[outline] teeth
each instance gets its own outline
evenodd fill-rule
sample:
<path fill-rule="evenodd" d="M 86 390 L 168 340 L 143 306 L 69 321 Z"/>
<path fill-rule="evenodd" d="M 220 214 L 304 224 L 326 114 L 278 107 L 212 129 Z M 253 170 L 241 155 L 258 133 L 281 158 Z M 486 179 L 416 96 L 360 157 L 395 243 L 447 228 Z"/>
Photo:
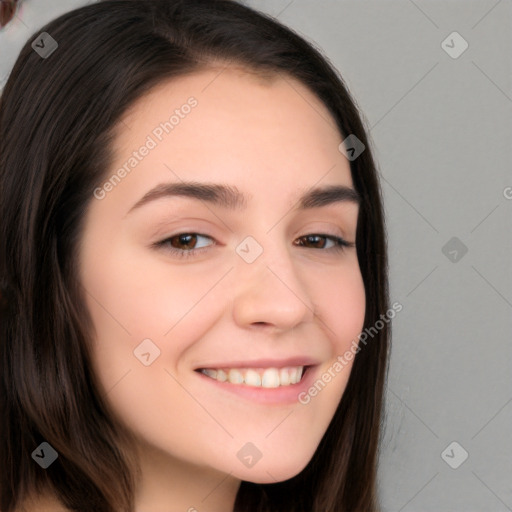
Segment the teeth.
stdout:
<path fill-rule="evenodd" d="M 217 378 L 218 372 L 217 370 L 207 369 L 203 369 L 202 372 L 203 373 L 208 376 L 215 379 Z"/>
<path fill-rule="evenodd" d="M 228 375 L 228 381 L 231 383 L 236 384 L 240 384 L 244 382 L 244 378 L 242 374 L 238 370 L 234 369 L 230 369 Z"/>
<path fill-rule="evenodd" d="M 279 387 L 280 383 L 279 372 L 276 368 L 269 368 L 263 373 L 262 382 L 262 387 L 268 388 L 272 388 Z"/>
<path fill-rule="evenodd" d="M 282 368 L 279 373 L 280 384 L 283 385 L 289 385 L 290 383 L 290 373 L 284 368 Z"/>
<path fill-rule="evenodd" d="M 262 383 L 262 379 L 259 374 L 255 371 L 251 369 L 248 369 L 246 373 L 244 379 L 244 383 L 250 386 L 261 386 Z"/>
<path fill-rule="evenodd" d="M 201 369 L 200 371 L 209 377 L 222 382 L 228 381 L 233 384 L 241 384 L 254 387 L 274 388 L 282 386 L 287 386 L 295 384 L 301 380 L 304 369 L 303 365 L 298 367 L 287 367 L 279 369 L 275 368 L 259 369 L 247 368 L 249 369 Z"/>

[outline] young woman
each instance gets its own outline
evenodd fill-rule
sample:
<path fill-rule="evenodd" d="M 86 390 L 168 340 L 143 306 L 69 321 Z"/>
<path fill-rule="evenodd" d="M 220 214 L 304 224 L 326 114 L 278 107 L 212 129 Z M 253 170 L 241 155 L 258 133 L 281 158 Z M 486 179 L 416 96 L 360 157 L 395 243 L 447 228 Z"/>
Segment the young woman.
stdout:
<path fill-rule="evenodd" d="M 151 512 L 333 512 L 378 510 L 376 470 L 390 331 L 385 228 L 378 176 L 360 116 L 341 78 L 318 50 L 268 16 L 230 0 L 105 0 L 67 13 L 36 32 L 21 51 L 0 99 L 1 366 L 0 505 L 1 512 L 53 510 Z"/>

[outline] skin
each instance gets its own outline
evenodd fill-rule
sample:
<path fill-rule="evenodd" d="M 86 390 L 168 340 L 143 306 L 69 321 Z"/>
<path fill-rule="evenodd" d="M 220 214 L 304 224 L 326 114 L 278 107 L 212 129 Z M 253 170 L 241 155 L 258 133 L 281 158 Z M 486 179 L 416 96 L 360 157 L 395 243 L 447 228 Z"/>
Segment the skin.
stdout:
<path fill-rule="evenodd" d="M 309 404 L 264 405 L 219 390 L 192 370 L 209 361 L 287 357 L 299 354 L 310 356 L 322 363 L 316 371 L 319 377 L 347 350 L 363 328 L 366 298 L 355 247 L 329 251 L 333 242 L 297 246 L 293 242 L 309 234 L 336 235 L 354 243 L 359 205 L 348 201 L 300 212 L 293 209 L 301 192 L 315 185 L 352 185 L 349 163 L 338 147 L 342 139 L 326 107 L 304 86 L 290 78 L 266 79 L 235 67 L 204 70 L 160 85 L 132 106 L 119 125 L 110 177 L 169 115 L 194 95 L 199 104 L 104 198 L 90 201 L 80 248 L 80 276 L 96 331 L 92 341 L 94 366 L 113 412 L 137 435 L 143 477 L 136 491 L 137 512 L 224 512 L 232 509 L 241 480 L 268 484 L 298 475 L 312 457 L 331 420 L 346 387 L 352 364 L 347 365 Z M 127 213 L 146 192 L 158 184 L 185 180 L 233 185 L 248 196 L 246 211 L 231 210 L 186 197 L 161 198 Z M 208 248 L 197 256 L 181 260 L 166 247 L 155 248 L 151 244 L 182 233 L 198 233 L 209 238 L 196 238 L 197 246 Z M 253 263 L 247 264 L 234 249 L 249 234 L 262 246 L 263 252 Z M 161 354 L 149 367 L 142 364 L 132 352 L 147 337 L 159 348 Z M 248 442 L 252 442 L 264 456 L 249 469 L 235 455 Z"/>

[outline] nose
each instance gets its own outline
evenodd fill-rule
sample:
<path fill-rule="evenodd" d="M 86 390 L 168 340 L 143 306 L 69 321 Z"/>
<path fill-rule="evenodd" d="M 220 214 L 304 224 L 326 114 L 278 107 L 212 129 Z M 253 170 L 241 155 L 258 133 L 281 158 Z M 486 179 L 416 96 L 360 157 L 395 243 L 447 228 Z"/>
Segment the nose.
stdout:
<path fill-rule="evenodd" d="M 312 321 L 314 314 L 313 305 L 306 288 L 286 250 L 270 252 L 267 247 L 255 261 L 249 264 L 241 259 L 237 262 L 237 267 L 233 277 L 235 283 L 233 293 L 233 311 L 234 321 L 241 327 L 245 328 L 263 324 L 272 328 L 277 331 L 285 331 L 293 328 L 302 322 Z"/>

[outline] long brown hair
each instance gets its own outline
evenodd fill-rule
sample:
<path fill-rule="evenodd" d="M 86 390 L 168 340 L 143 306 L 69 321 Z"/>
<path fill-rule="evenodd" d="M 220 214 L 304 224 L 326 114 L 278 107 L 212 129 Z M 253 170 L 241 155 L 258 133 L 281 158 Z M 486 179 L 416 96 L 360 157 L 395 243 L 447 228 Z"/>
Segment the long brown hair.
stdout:
<path fill-rule="evenodd" d="M 87 206 L 110 165 L 114 129 L 129 105 L 162 81 L 176 78 L 214 63 L 236 63 L 256 72 L 293 77 L 307 86 L 329 109 L 343 138 L 354 134 L 367 148 L 350 166 L 354 186 L 361 197 L 356 236 L 358 258 L 366 294 L 365 328 L 372 326 L 389 310 L 386 236 L 380 186 L 368 139 L 357 108 L 337 71 L 319 50 L 269 16 L 230 0 L 105 0 L 66 13 L 34 33 L 22 49 L 0 98 L 0 262 L 1 310 L 0 371 L 0 510 L 12 512 L 26 495 L 50 489 L 69 509 L 86 512 L 133 512 L 137 462 L 130 449 L 130 434 L 112 417 L 92 369 L 89 341 L 93 327 L 78 278 L 78 248 Z M 337 512 L 378 510 L 376 475 L 384 390 L 387 368 L 390 327 L 388 321 L 356 355 L 344 396 L 315 454 L 303 471 L 287 481 L 270 484 L 242 482 L 235 503 L 235 512 Z M 46 471 L 33 462 L 31 454 L 45 440 L 59 453 L 57 459 Z M 50 55 L 42 56 L 31 47 L 33 41 L 44 31 L 58 44 Z"/>

